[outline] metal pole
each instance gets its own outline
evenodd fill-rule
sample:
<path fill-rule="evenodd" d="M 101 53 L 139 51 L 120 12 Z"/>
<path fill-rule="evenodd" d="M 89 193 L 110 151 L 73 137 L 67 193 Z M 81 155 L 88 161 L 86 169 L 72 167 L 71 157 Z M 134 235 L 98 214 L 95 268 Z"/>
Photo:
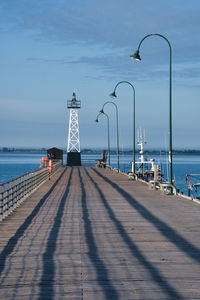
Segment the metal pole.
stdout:
<path fill-rule="evenodd" d="M 172 55 L 171 46 L 169 43 L 170 50 L 169 73 L 169 180 L 170 184 L 173 184 L 173 169 L 172 152 Z"/>
<path fill-rule="evenodd" d="M 172 150 L 172 50 L 171 45 L 168 39 L 164 36 L 160 34 L 154 33 L 153 34 L 149 34 L 144 37 L 140 42 L 136 52 L 132 55 L 130 56 L 133 58 L 138 60 L 142 60 L 141 59 L 139 55 L 139 50 L 142 43 L 147 37 L 154 36 L 158 36 L 162 38 L 168 43 L 169 49 L 169 183 L 172 184 L 173 184 L 173 169 Z"/>
<path fill-rule="evenodd" d="M 110 166 L 110 137 L 109 122 L 109 118 L 107 114 L 106 113 L 102 113 L 107 117 L 107 121 L 108 135 L 108 160 Z"/>
<path fill-rule="evenodd" d="M 133 90 L 133 172 L 135 175 L 135 89 L 134 87 L 130 82 L 126 81 L 121 81 L 117 83 L 114 89 L 114 91 L 110 96 L 115 98 L 117 97 L 115 93 L 116 89 L 120 84 L 125 83 L 131 86 Z"/>
<path fill-rule="evenodd" d="M 119 132 L 118 117 L 118 109 L 117 105 L 113 102 L 112 101 L 108 101 L 104 103 L 101 111 L 103 114 L 104 112 L 103 110 L 105 105 L 109 104 L 109 103 L 114 105 L 116 110 L 116 126 L 117 140 L 116 138 L 117 142 L 117 165 L 118 171 L 120 170 L 119 163 Z"/>
<path fill-rule="evenodd" d="M 116 105 L 116 124 L 117 128 L 116 126 L 117 138 L 117 163 L 118 173 L 120 171 L 119 158 L 119 132 L 118 117 L 118 109 Z"/>
<path fill-rule="evenodd" d="M 107 118 L 107 126 L 108 138 L 107 136 L 108 142 L 108 161 L 110 166 L 110 137 L 109 122 L 109 118 L 107 114 L 103 112 L 100 112 L 97 116 L 96 120 L 94 121 L 97 122 L 98 122 L 98 117 L 102 114 L 106 116 Z"/>

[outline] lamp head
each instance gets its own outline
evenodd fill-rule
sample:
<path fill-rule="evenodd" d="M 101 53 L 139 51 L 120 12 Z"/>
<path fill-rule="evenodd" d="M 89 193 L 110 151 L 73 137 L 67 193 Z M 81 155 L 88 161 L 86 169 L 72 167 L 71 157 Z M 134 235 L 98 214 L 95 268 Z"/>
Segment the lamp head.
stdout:
<path fill-rule="evenodd" d="M 117 98 L 117 96 L 114 90 L 109 96 L 112 98 Z"/>
<path fill-rule="evenodd" d="M 104 114 L 104 110 L 102 108 L 99 112 L 99 113 Z"/>
<path fill-rule="evenodd" d="M 139 51 L 138 49 L 135 53 L 130 55 L 131 59 L 135 61 L 141 61 L 141 57 L 140 56 Z"/>

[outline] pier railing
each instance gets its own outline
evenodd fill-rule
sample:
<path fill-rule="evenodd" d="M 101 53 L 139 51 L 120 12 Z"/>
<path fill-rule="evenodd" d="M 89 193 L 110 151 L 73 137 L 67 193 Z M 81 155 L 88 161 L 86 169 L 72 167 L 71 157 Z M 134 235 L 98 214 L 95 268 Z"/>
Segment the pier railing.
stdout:
<path fill-rule="evenodd" d="M 47 180 L 62 166 L 62 162 L 60 161 L 58 162 L 54 162 L 53 165 L 51 175 L 49 172 L 49 168 L 47 167 L 31 172 L 5 183 L 0 184 L 0 222 L 7 216 L 11 213 L 32 193 L 42 184 Z"/>

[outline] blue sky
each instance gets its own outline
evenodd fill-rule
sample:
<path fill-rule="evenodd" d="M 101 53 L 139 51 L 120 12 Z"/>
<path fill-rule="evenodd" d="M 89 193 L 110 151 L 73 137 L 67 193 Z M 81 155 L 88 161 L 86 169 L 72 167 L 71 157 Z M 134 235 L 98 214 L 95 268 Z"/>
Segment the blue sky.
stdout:
<path fill-rule="evenodd" d="M 149 33 L 159 33 L 167 37 L 172 46 L 173 70 L 173 148 L 200 148 L 200 103 L 199 99 L 200 93 L 199 75 L 200 71 L 200 41 L 199 37 L 200 21 L 200 0 L 194 0 L 108 0 L 56 0 L 0 0 L 0 35 L 1 39 L 0 62 L 0 132 L 1 140 L 0 147 L 67 147 L 68 126 L 69 112 L 66 107 L 67 100 L 71 99 L 74 88 L 78 97 L 82 102 L 82 107 L 79 113 L 81 148 L 106 147 L 107 135 L 106 119 L 102 116 L 97 125 L 94 121 L 104 102 L 110 100 L 109 96 L 117 82 L 124 80 L 130 81 L 134 85 L 136 92 L 136 129 L 144 127 L 149 147 L 168 148 L 169 49 L 165 41 L 158 37 L 152 37 L 145 40 L 141 47 L 142 62 L 136 63 L 131 61 L 129 55 L 135 51 L 141 39 Z M 118 97 L 115 101 L 119 109 L 120 148 L 132 147 L 132 89 L 127 85 L 120 85 L 117 90 Z M 111 145 L 114 149 L 116 144 L 114 107 L 107 105 L 105 111 L 110 115 L 111 133 Z"/>

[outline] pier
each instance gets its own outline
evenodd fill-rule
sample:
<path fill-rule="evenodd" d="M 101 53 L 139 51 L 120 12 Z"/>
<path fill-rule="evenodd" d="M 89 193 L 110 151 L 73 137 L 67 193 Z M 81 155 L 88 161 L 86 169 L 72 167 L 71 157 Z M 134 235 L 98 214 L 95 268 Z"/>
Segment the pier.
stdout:
<path fill-rule="evenodd" d="M 141 299 L 145 300 L 166 299 L 200 299 L 199 279 L 200 275 L 200 230 L 199 221 L 200 205 L 178 196 L 169 196 L 155 190 L 150 190 L 144 182 L 128 180 L 128 176 L 105 168 L 89 167 L 69 167 L 61 168 L 48 180 L 37 189 L 12 213 L 0 223 L 0 299 L 31 299 L 75 299 L 94 300 L 105 299 L 124 300 Z"/>

